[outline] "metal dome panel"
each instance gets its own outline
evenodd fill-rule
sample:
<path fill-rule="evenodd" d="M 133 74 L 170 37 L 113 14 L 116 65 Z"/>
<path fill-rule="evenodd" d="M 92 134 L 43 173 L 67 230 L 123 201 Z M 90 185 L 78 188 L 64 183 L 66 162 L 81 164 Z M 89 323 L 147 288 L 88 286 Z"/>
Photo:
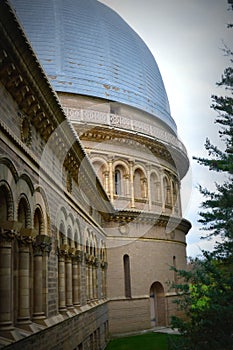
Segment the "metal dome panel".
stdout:
<path fill-rule="evenodd" d="M 176 133 L 176 125 L 170 114 L 169 104 L 163 81 L 156 62 L 148 47 L 132 28 L 115 12 L 105 5 L 95 0 L 12 0 L 12 3 L 30 41 L 53 86 L 56 91 L 74 93 L 102 98 L 136 107 L 153 115 L 167 124 Z"/>

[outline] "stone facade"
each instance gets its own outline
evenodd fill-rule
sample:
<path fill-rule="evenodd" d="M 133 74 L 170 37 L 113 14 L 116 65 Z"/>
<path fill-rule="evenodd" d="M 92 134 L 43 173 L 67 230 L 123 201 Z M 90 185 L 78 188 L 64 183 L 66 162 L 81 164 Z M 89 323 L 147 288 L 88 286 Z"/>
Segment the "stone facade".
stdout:
<path fill-rule="evenodd" d="M 111 334 L 143 330 L 169 324 L 170 317 L 175 311 L 172 302 L 176 292 L 168 289 L 167 281 L 173 281 L 176 277 L 170 267 L 186 268 L 185 238 L 191 224 L 182 218 L 180 198 L 180 181 L 188 169 L 187 155 L 183 145 L 169 128 L 149 115 L 134 108 L 105 100 L 65 93 L 56 94 L 51 87 L 8 2 L 4 0 L 0 5 L 0 226 L 0 347 L 12 349 L 104 349 Z"/>

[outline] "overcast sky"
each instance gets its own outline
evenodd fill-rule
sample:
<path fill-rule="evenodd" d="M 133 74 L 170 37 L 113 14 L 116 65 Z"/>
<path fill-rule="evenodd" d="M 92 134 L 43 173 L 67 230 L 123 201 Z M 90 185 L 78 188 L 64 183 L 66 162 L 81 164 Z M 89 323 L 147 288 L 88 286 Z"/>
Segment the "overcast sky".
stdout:
<path fill-rule="evenodd" d="M 222 72 L 229 64 L 229 59 L 225 57 L 222 50 L 225 43 L 233 49 L 232 30 L 227 29 L 227 23 L 233 22 L 233 12 L 228 10 L 227 0 L 118 0 L 100 0 L 119 13 L 134 30 L 138 33 L 148 46 L 155 58 L 160 69 L 168 96 L 172 115 L 177 124 L 179 137 L 186 146 L 191 164 L 190 171 L 182 182 L 182 190 L 183 216 L 192 222 L 193 226 L 187 237 L 187 256 L 194 256 L 200 254 L 200 249 L 206 249 L 211 250 L 214 242 L 199 239 L 205 233 L 197 221 L 202 197 L 197 189 L 198 184 L 214 190 L 214 181 L 219 181 L 219 175 L 215 174 L 192 160 L 193 156 L 207 156 L 204 146 L 206 137 L 210 138 L 213 143 L 219 143 L 218 134 L 218 127 L 214 124 L 214 120 L 217 116 L 216 112 L 210 108 L 212 94 L 225 94 L 224 90 L 216 86 L 216 82 L 220 80 Z"/>

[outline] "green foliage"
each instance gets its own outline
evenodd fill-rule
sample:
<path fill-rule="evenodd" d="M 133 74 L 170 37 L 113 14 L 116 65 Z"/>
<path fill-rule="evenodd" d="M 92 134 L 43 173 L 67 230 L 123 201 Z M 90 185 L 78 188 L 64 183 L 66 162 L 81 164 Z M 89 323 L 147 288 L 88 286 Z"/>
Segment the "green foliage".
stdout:
<path fill-rule="evenodd" d="M 224 145 L 223 150 L 212 144 L 208 138 L 204 146 L 208 152 L 209 158 L 195 158 L 200 164 L 208 167 L 210 171 L 214 171 L 224 173 L 226 180 L 221 184 L 216 184 L 216 191 L 212 192 L 205 188 L 199 187 L 205 199 L 203 203 L 199 222 L 201 222 L 207 238 L 216 236 L 218 240 L 212 253 L 203 251 L 203 259 L 194 259 L 191 263 L 191 269 L 187 271 L 175 271 L 182 280 L 181 284 L 172 284 L 177 291 L 179 296 L 176 301 L 180 309 L 184 311 L 187 318 L 183 319 L 176 317 L 172 317 L 172 326 L 179 329 L 183 336 L 178 340 L 183 342 L 170 347 L 170 349 L 205 350 L 233 350 L 233 344 L 233 97 L 233 69 L 230 65 L 225 71 L 218 85 L 225 88 L 228 96 L 212 96 L 213 100 L 212 108 L 217 112 L 218 116 L 215 121 L 220 127 L 219 136 Z M 233 52 L 225 47 L 224 52 L 229 56 L 231 64 L 233 63 Z"/>
<path fill-rule="evenodd" d="M 187 318 L 186 320 L 176 317 L 172 317 L 172 326 L 179 329 L 183 336 L 182 339 L 183 345 L 180 349 L 198 350 L 213 349 L 217 350 L 224 349 L 233 349 L 233 306 L 232 302 L 233 298 L 233 276 L 226 267 L 220 260 L 216 260 L 212 254 L 204 252 L 204 260 L 195 259 L 192 263 L 192 269 L 189 271 L 178 271 L 179 275 L 186 281 L 179 285 L 178 291 L 180 296 L 176 301 L 180 309 L 184 311 Z"/>

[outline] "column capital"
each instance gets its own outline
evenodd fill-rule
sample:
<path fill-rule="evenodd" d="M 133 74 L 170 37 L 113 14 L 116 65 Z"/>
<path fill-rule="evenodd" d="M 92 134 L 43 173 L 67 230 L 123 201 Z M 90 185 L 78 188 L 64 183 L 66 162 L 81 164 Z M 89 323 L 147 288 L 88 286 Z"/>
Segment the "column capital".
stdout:
<path fill-rule="evenodd" d="M 0 228 L 0 242 L 12 242 L 12 241 L 16 236 L 16 232 L 14 230 L 4 229 Z"/>
<path fill-rule="evenodd" d="M 108 265 L 108 263 L 104 261 L 102 261 L 101 264 L 101 268 L 103 269 L 107 269 Z"/>
<path fill-rule="evenodd" d="M 76 250 L 75 253 L 74 259 L 78 261 L 78 262 L 82 262 L 83 258 L 83 251 L 79 250 Z"/>
<path fill-rule="evenodd" d="M 21 248 L 29 246 L 33 241 L 32 237 L 28 236 L 17 235 L 17 238 L 20 249 Z"/>
<path fill-rule="evenodd" d="M 34 241 L 33 242 L 34 256 L 41 256 L 44 254 L 50 255 L 49 254 L 51 250 L 52 240 L 51 242 L 51 237 L 50 237 L 46 235 L 37 235 Z"/>

